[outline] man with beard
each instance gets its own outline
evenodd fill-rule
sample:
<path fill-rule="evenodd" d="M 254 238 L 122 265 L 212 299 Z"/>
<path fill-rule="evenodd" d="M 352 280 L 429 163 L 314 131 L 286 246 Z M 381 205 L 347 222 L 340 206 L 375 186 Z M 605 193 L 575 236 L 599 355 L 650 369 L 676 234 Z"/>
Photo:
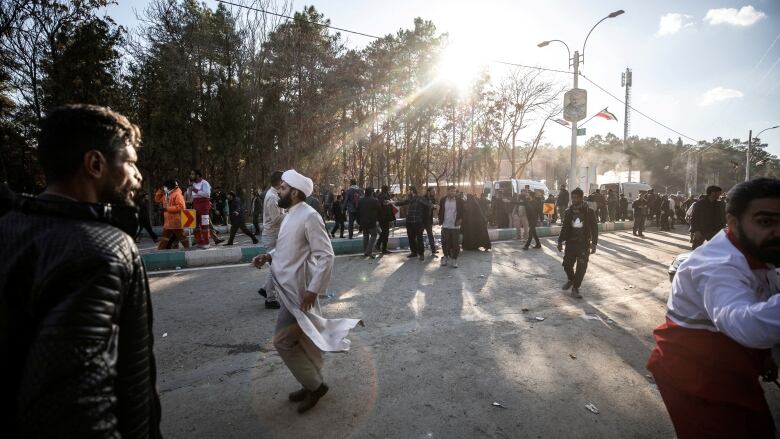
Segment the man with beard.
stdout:
<path fill-rule="evenodd" d="M 50 111 L 43 120 L 38 141 L 39 160 L 49 186 L 39 197 L 15 196 L 11 210 L 0 218 L 0 297 L 0 375 L 2 382 L 0 419 L 5 437 L 160 437 L 160 405 L 156 390 L 150 295 L 144 267 L 133 238 L 138 226 L 137 212 L 131 199 L 141 187 L 142 178 L 136 164 L 141 131 L 123 116 L 101 106 L 71 105 Z"/>
<path fill-rule="evenodd" d="M 731 190 L 727 207 L 727 229 L 719 231 L 710 242 L 696 249 L 678 268 L 667 304 L 666 321 L 654 331 L 656 345 L 646 366 L 652 372 L 679 438 L 775 438 L 775 426 L 759 381 L 761 375 L 765 381 L 777 380 L 777 367 L 772 360 L 769 349 L 780 344 L 780 280 L 775 268 L 780 262 L 780 180 L 762 178 L 738 184 Z"/>
<path fill-rule="evenodd" d="M 275 328 L 274 345 L 282 360 L 303 388 L 289 395 L 289 401 L 299 402 L 298 412 L 303 413 L 313 408 L 329 389 L 324 382 L 322 373 L 323 361 L 322 352 L 346 352 L 351 344 L 345 337 L 361 321 L 357 319 L 326 319 L 321 316 L 317 304 L 318 295 L 325 294 L 329 283 L 334 261 L 334 254 L 330 238 L 320 215 L 304 201 L 314 188 L 312 180 L 293 170 L 287 170 L 282 177 L 279 206 L 288 210 L 278 234 L 278 246 L 273 250 L 254 258 L 253 265 L 260 269 L 265 263 L 272 262 L 270 277 L 277 287 L 282 305 Z"/>
<path fill-rule="evenodd" d="M 558 241 L 558 252 L 562 251 L 565 242 L 565 251 L 563 261 L 563 266 L 568 280 L 563 287 L 564 291 L 572 288 L 571 298 L 582 298 L 579 289 L 587 269 L 590 254 L 595 253 L 598 240 L 598 226 L 595 212 L 584 202 L 582 189 L 576 187 L 571 193 L 571 206 L 564 212 L 562 226 Z M 574 268 L 576 262 L 576 273 Z"/>
<path fill-rule="evenodd" d="M 696 249 L 706 241 L 710 240 L 725 226 L 725 219 L 723 215 L 723 204 L 719 199 L 722 193 L 722 189 L 717 186 L 710 186 L 706 188 L 706 197 L 696 202 L 692 207 L 690 226 L 690 232 L 692 235 L 692 249 Z"/>
<path fill-rule="evenodd" d="M 280 205 L 279 191 L 282 184 L 282 171 L 276 171 L 271 174 L 270 181 L 270 186 L 264 199 L 263 216 L 263 232 L 261 236 L 261 245 L 269 252 L 273 250 L 276 246 L 280 227 L 284 217 L 284 213 Z M 258 289 L 258 293 L 265 298 L 265 309 L 279 309 L 280 305 L 277 299 L 277 293 L 274 285 L 269 275 L 265 288 Z"/>

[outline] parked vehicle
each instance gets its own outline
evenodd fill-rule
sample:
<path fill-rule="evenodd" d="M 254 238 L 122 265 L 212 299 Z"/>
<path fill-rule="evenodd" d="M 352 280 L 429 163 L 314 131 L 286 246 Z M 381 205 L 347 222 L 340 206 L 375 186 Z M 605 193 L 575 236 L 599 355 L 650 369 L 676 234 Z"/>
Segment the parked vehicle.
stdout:
<path fill-rule="evenodd" d="M 489 198 L 491 199 L 497 190 L 501 189 L 506 196 L 513 196 L 520 193 L 528 185 L 531 190 L 545 199 L 549 196 L 550 192 L 544 181 L 539 181 L 524 179 L 509 179 L 490 182 L 485 182 L 483 191 L 489 194 Z"/>

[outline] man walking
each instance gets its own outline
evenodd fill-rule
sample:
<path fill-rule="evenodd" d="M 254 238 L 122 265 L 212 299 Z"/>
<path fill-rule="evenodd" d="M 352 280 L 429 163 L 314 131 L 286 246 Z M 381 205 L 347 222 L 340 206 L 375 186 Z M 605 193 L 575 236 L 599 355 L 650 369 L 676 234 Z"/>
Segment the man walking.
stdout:
<path fill-rule="evenodd" d="M 258 188 L 253 192 L 253 196 L 251 202 L 251 209 L 252 223 L 254 228 L 254 232 L 256 236 L 261 237 L 261 230 L 259 226 L 259 223 L 262 218 L 263 206 L 263 198 L 264 192 Z"/>
<path fill-rule="evenodd" d="M 423 222 L 423 227 L 427 235 L 429 248 L 432 254 L 438 253 L 436 246 L 435 236 L 433 232 L 433 222 L 434 210 L 438 208 L 439 205 L 436 199 L 436 187 L 428 187 L 426 191 L 426 197 L 433 207 L 424 209 Z"/>
<path fill-rule="evenodd" d="M 141 188 L 142 177 L 136 165 L 140 136 L 138 127 L 108 108 L 89 105 L 70 105 L 49 111 L 42 123 L 37 145 L 38 155 L 48 186 L 38 198 L 4 193 L 1 205 L 10 208 L 0 219 L 0 292 L 0 363 L 3 374 L 1 419 L 4 438 L 38 437 L 105 438 L 131 437 L 160 438 L 160 404 L 156 389 L 156 370 L 153 346 L 151 299 L 145 269 L 133 239 L 138 223 L 132 199 Z"/>
<path fill-rule="evenodd" d="M 456 188 L 453 184 L 447 187 L 447 196 L 441 199 L 439 205 L 438 218 L 441 225 L 442 245 L 443 256 L 441 262 L 441 266 L 447 266 L 449 264 L 454 268 L 458 268 L 458 258 L 460 250 L 460 230 L 464 213 L 464 203 L 462 198 L 456 195 Z"/>
<path fill-rule="evenodd" d="M 225 245 L 232 246 L 236 232 L 240 229 L 245 234 L 251 238 L 253 244 L 257 244 L 258 240 L 254 234 L 246 227 L 243 209 L 240 198 L 239 198 L 234 191 L 229 191 L 227 196 L 229 209 L 230 221 L 230 233 L 228 241 Z"/>
<path fill-rule="evenodd" d="M 358 206 L 362 193 L 355 179 L 350 179 L 350 186 L 345 194 L 343 202 L 343 209 L 348 215 L 348 238 L 353 240 L 353 235 L 354 225 L 357 215 Z"/>
<path fill-rule="evenodd" d="M 627 217 L 628 207 L 628 201 L 626 198 L 624 193 L 621 193 L 618 202 L 618 221 L 626 221 Z"/>
<path fill-rule="evenodd" d="M 263 222 L 262 245 L 268 253 L 276 247 L 279 230 L 284 216 L 282 208 L 279 205 L 279 192 L 282 182 L 282 171 L 276 171 L 271 174 L 270 181 L 270 186 L 265 196 L 263 210 Z M 265 309 L 279 309 L 280 305 L 277 299 L 277 292 L 270 276 L 269 276 L 265 287 L 259 289 L 258 293 L 265 298 Z"/>
<path fill-rule="evenodd" d="M 146 230 L 153 242 L 158 244 L 158 237 L 152 227 L 150 220 L 150 212 L 151 210 L 149 194 L 143 191 L 136 199 L 136 204 L 139 210 L 139 227 L 135 238 L 136 244 L 140 239 L 140 234 L 142 229 Z"/>
<path fill-rule="evenodd" d="M 705 242 L 713 238 L 725 225 L 725 219 L 723 215 L 723 203 L 719 201 L 722 191 L 720 187 L 712 185 L 706 188 L 706 197 L 696 202 L 692 207 L 690 226 L 690 232 L 693 236 L 692 249 L 696 249 Z"/>
<path fill-rule="evenodd" d="M 776 428 L 758 377 L 766 381 L 777 381 L 777 365 L 773 362 L 770 349 L 780 345 L 780 282 L 774 266 L 780 259 L 780 180 L 761 178 L 737 184 L 729 194 L 727 212 L 728 229 L 718 231 L 708 244 L 697 248 L 679 267 L 673 281 L 667 304 L 666 320 L 654 332 L 656 344 L 646 367 L 651 371 L 672 421 L 678 438 L 776 438 Z"/>
<path fill-rule="evenodd" d="M 648 212 L 648 204 L 646 200 L 647 194 L 640 194 L 637 199 L 632 204 L 634 221 L 633 228 L 633 236 L 644 237 L 643 233 L 645 228 L 645 223 Z"/>
<path fill-rule="evenodd" d="M 528 230 L 528 234 L 526 242 L 522 250 L 528 250 L 533 238 L 535 241 L 534 249 L 541 249 L 540 241 L 536 229 L 537 223 L 539 216 L 540 204 L 536 198 L 536 196 L 533 192 L 529 192 L 529 197 L 525 203 L 525 211 L 527 218 Z"/>
<path fill-rule="evenodd" d="M 365 195 L 358 203 L 357 219 L 360 226 L 363 231 L 363 256 L 373 258 L 373 251 L 377 238 L 378 229 L 377 228 L 377 223 L 380 213 L 380 203 L 374 196 L 373 188 L 368 187 L 365 191 Z"/>
<path fill-rule="evenodd" d="M 158 250 L 164 250 L 169 249 L 173 244 L 177 249 L 179 244 L 171 242 L 172 238 L 182 243 L 185 249 L 190 247 L 189 239 L 184 234 L 183 227 L 181 223 L 181 213 L 185 208 L 185 201 L 178 183 L 176 180 L 169 180 L 164 183 L 163 188 L 158 189 L 155 195 L 155 201 L 163 206 L 164 218 L 163 233 L 158 243 Z"/>
<path fill-rule="evenodd" d="M 271 261 L 270 277 L 278 289 L 280 299 L 283 305 L 278 316 L 273 342 L 280 356 L 302 388 L 288 395 L 291 402 L 299 402 L 298 412 L 303 413 L 313 408 L 330 388 L 325 384 L 322 372 L 323 364 L 322 352 L 343 352 L 349 350 L 350 342 L 345 338 L 350 330 L 360 323 L 360 319 L 325 319 L 320 315 L 317 300 L 319 295 L 325 294 L 330 280 L 334 259 L 332 244 L 321 216 L 304 201 L 313 189 L 313 181 L 292 169 L 283 173 L 279 194 L 279 206 L 288 210 L 278 234 L 278 246 L 269 252 L 254 258 L 253 265 L 258 268 Z"/>
<path fill-rule="evenodd" d="M 568 280 L 563 287 L 564 291 L 572 287 L 571 298 L 582 298 L 579 291 L 586 272 L 590 253 L 595 253 L 598 240 L 598 227 L 595 213 L 583 200 L 583 192 L 579 187 L 571 191 L 572 205 L 564 212 L 562 227 L 558 241 L 558 252 L 563 251 L 565 242 L 565 251 L 563 259 L 563 266 Z M 574 268 L 576 262 L 576 273 Z"/>
<path fill-rule="evenodd" d="M 530 237 L 529 224 L 529 217 L 527 213 L 528 209 L 527 206 L 527 192 L 524 191 L 520 194 L 515 196 L 513 201 L 505 201 L 513 205 L 512 216 L 516 231 L 516 240 L 523 240 L 523 229 L 525 232 L 526 237 Z"/>

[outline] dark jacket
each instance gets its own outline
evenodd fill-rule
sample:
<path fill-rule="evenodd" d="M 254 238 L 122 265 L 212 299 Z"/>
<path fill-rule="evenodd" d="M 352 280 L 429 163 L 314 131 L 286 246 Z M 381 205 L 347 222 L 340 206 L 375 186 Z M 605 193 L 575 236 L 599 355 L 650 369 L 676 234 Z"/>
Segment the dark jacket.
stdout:
<path fill-rule="evenodd" d="M 455 196 L 456 204 L 456 226 L 458 221 L 462 221 L 464 213 L 464 202 L 462 198 Z M 438 217 L 439 225 L 442 225 L 444 223 L 445 215 L 445 205 L 447 198 L 446 196 L 441 198 L 439 202 Z"/>
<path fill-rule="evenodd" d="M 557 196 L 556 204 L 559 206 L 568 206 L 570 197 L 568 190 L 562 189 L 559 193 L 558 198 Z"/>
<path fill-rule="evenodd" d="M 391 201 L 391 197 L 390 193 L 384 193 L 380 192 L 377 198 L 380 203 L 380 210 L 379 219 L 380 223 L 387 223 L 391 222 L 395 220 L 395 216 L 393 213 L 393 207 L 390 205 L 385 205 L 385 202 Z"/>
<path fill-rule="evenodd" d="M 380 203 L 378 199 L 372 196 L 367 196 L 360 199 L 357 210 L 357 220 L 362 228 L 367 229 L 376 228 L 380 213 Z"/>
<path fill-rule="evenodd" d="M 363 191 L 357 186 L 351 186 L 346 192 L 344 196 L 343 203 L 343 207 L 344 211 L 354 214 L 358 211 L 358 207 L 359 201 L 363 194 Z"/>
<path fill-rule="evenodd" d="M 244 214 L 243 206 L 239 197 L 235 196 L 232 200 L 228 200 L 228 207 L 231 220 L 243 220 Z"/>
<path fill-rule="evenodd" d="M 598 241 L 598 222 L 596 218 L 595 211 L 591 209 L 583 202 L 583 205 L 580 210 L 581 210 L 584 221 L 582 232 L 583 243 L 589 242 L 596 245 Z M 570 205 L 570 207 L 566 209 L 563 215 L 562 229 L 559 236 L 558 243 L 561 244 L 570 240 L 575 239 L 575 233 L 572 224 L 573 216 L 574 214 Z"/>
<path fill-rule="evenodd" d="M 332 206 L 332 212 L 334 216 L 334 220 L 337 222 L 342 222 L 346 221 L 346 216 L 344 211 L 342 208 L 342 201 L 335 200 Z"/>
<path fill-rule="evenodd" d="M 153 352 L 152 309 L 144 266 L 132 237 L 137 229 L 137 210 L 125 207 L 72 202 L 57 196 L 45 195 L 38 198 L 19 197 L 11 211 L 0 218 L 0 298 L 0 374 L 2 381 L 0 392 L 4 408 L 0 420 L 6 437 L 159 437 L 160 407 L 156 389 L 156 370 Z"/>
<path fill-rule="evenodd" d="M 262 218 L 263 209 L 264 193 L 260 195 L 254 195 L 252 199 L 252 203 L 251 208 L 252 216 L 255 221 Z"/>
<path fill-rule="evenodd" d="M 423 216 L 425 213 L 424 209 L 431 209 L 432 204 L 427 197 L 418 195 L 412 195 L 407 200 L 401 201 L 396 203 L 396 206 L 408 205 L 407 214 L 405 219 L 407 224 L 423 225 Z"/>
<path fill-rule="evenodd" d="M 710 201 L 707 197 L 694 203 L 690 223 L 690 233 L 701 232 L 705 239 L 709 240 L 722 229 L 725 227 L 725 217 L 723 207 L 723 203 L 719 201 Z"/>

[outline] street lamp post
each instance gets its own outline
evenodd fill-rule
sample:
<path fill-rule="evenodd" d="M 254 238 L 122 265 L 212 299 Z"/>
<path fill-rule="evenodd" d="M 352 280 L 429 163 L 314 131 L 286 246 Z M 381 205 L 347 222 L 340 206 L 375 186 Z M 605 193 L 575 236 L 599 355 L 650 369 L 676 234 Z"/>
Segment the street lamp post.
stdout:
<path fill-rule="evenodd" d="M 566 47 L 569 54 L 570 65 L 573 69 L 573 88 L 577 90 L 578 86 L 579 66 L 580 62 L 584 62 L 585 48 L 588 38 L 593 31 L 599 24 L 607 19 L 616 17 L 623 14 L 624 10 L 618 10 L 601 19 L 591 28 L 586 37 L 582 49 L 582 61 L 580 59 L 580 52 L 575 50 L 572 57 L 568 46 L 563 40 L 549 40 L 539 43 L 538 47 L 544 47 L 548 45 L 552 42 L 560 42 Z M 578 186 L 577 151 L 577 121 L 572 121 L 571 148 L 571 158 L 569 178 L 569 190 L 572 190 Z M 589 189 L 585 188 L 586 192 Z"/>
<path fill-rule="evenodd" d="M 752 130 L 750 130 L 746 155 L 746 162 L 745 181 L 749 181 L 750 177 L 750 156 L 752 144 Z M 780 128 L 780 124 L 772 127 L 767 128 L 761 131 L 757 134 L 756 138 L 760 139 L 761 134 L 766 131 L 778 128 Z"/>

